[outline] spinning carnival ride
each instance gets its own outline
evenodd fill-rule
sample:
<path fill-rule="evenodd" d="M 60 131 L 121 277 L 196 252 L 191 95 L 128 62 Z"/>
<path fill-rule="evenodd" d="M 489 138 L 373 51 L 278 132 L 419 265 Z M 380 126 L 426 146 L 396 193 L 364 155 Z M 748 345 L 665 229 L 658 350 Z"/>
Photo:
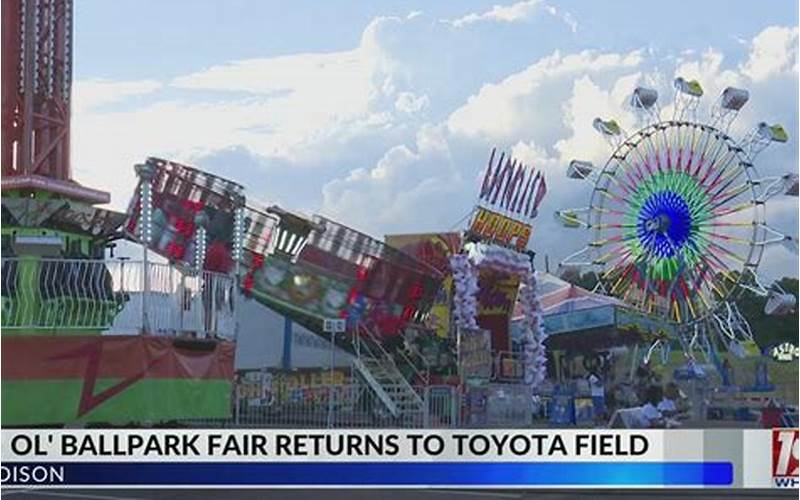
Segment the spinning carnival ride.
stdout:
<path fill-rule="evenodd" d="M 743 288 L 770 298 L 767 313 L 784 312 L 794 307 L 795 298 L 779 289 L 777 284 L 765 288 L 756 272 L 767 245 L 783 244 L 796 249 L 796 239 L 778 231 L 766 223 L 765 204 L 779 193 L 797 196 L 797 174 L 763 178 L 754 166 L 757 155 L 773 142 L 785 143 L 789 138 L 782 126 L 761 123 L 739 142 L 727 135 L 731 124 L 748 99 L 748 91 L 729 87 L 719 96 L 706 123 L 697 118 L 697 108 L 703 92 L 699 82 L 676 78 L 673 117 L 662 121 L 655 90 L 638 87 L 629 101 L 641 124 L 640 130 L 628 136 L 615 120 L 595 119 L 593 125 L 614 149 L 602 169 L 586 161 L 572 160 L 567 176 L 593 183 L 589 207 L 556 211 L 556 217 L 567 227 L 588 229 L 591 235 L 588 245 L 565 259 L 560 266 L 588 266 L 597 274 L 599 291 L 620 298 L 640 312 L 666 321 L 690 360 L 697 349 L 708 358 L 712 356 L 714 336 L 733 353 L 742 353 L 742 342 L 752 341 L 752 332 L 733 300 Z M 669 350 L 667 338 L 655 338 L 645 359 L 658 347 Z"/>

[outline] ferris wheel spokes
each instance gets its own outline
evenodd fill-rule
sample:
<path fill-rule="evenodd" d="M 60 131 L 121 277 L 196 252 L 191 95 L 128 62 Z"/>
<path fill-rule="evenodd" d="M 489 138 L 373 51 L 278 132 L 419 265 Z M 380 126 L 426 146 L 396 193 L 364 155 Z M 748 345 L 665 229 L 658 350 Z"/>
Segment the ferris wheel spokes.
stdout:
<path fill-rule="evenodd" d="M 700 179 L 701 184 L 705 183 L 715 170 L 723 170 L 729 165 L 732 160 L 736 159 L 736 151 L 732 150 L 724 139 L 724 138 L 718 135 L 710 133 L 705 133 L 708 137 L 707 141 L 711 141 L 713 135 L 714 147 L 712 153 L 707 157 L 704 155 L 701 160 L 702 160 L 693 174 L 693 176 Z M 701 179 L 700 174 L 703 172 L 703 166 L 707 167 Z"/>
<path fill-rule="evenodd" d="M 765 220 L 765 202 L 779 194 L 798 195 L 799 185 L 797 174 L 761 178 L 753 164 L 756 156 L 772 142 L 785 142 L 789 139 L 782 126 L 762 123 L 738 143 L 727 134 L 740 111 L 750 98 L 746 90 L 727 87 L 713 105 L 709 123 L 697 122 L 697 110 L 704 90 L 698 82 L 676 77 L 673 119 L 661 122 L 657 91 L 637 86 L 629 103 L 642 128 L 629 137 L 615 120 L 594 119 L 593 126 L 614 149 L 602 169 L 589 162 L 571 161 L 566 173 L 569 177 L 594 183 L 588 208 L 559 210 L 555 216 L 564 226 L 592 230 L 588 243 L 559 264 L 591 267 L 598 276 L 598 290 L 620 299 L 644 313 L 659 316 L 675 327 L 676 337 L 690 362 L 698 348 L 710 362 L 717 344 L 743 354 L 742 342 L 753 339 L 748 323 L 733 301 L 738 290 L 746 290 L 762 295 L 769 293 L 756 273 L 766 247 L 779 243 L 795 247 L 797 240 L 769 226 Z M 788 310 L 794 305 L 774 291 L 770 310 Z M 645 355 L 648 360 L 656 349 L 670 343 L 668 339 L 657 338 Z"/>

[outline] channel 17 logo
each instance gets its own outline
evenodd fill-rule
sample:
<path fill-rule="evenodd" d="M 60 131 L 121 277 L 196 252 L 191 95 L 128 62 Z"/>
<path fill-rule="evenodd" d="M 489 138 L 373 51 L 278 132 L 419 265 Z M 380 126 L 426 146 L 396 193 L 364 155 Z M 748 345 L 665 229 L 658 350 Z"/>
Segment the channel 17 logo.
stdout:
<path fill-rule="evenodd" d="M 798 486 L 798 462 L 800 458 L 798 431 L 797 429 L 773 429 L 772 434 L 772 473 L 774 486 L 785 488 L 793 488 Z"/>

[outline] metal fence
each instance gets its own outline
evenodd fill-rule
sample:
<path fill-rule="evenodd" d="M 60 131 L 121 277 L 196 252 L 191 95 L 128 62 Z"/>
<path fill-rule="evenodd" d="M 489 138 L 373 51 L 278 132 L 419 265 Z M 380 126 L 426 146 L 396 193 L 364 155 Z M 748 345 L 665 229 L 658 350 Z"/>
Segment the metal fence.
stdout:
<path fill-rule="evenodd" d="M 530 386 L 522 384 L 499 384 L 495 383 L 489 385 L 487 393 L 485 426 L 492 428 L 520 428 L 529 427 L 533 422 L 533 405 Z"/>
<path fill-rule="evenodd" d="M 265 390 L 258 393 L 238 388 L 234 392 L 232 403 L 232 415 L 230 419 L 199 420 L 183 421 L 186 426 L 239 428 L 454 428 L 460 425 L 461 399 L 456 388 L 449 386 L 432 386 L 419 389 L 425 403 L 423 413 L 404 414 L 397 417 L 392 416 L 376 394 L 364 384 L 350 384 L 327 386 L 308 386 L 280 388 L 274 391 Z"/>
<path fill-rule="evenodd" d="M 234 310 L 234 279 L 230 276 L 208 272 L 189 274 L 172 265 L 128 260 L 38 259 L 9 258 L 2 260 L 2 314 L 0 322 L 3 328 L 49 330 L 54 332 L 72 330 L 99 330 L 108 334 L 135 334 L 143 332 L 159 335 L 179 335 L 232 337 L 235 331 Z"/>
<path fill-rule="evenodd" d="M 441 385 L 416 388 L 424 403 L 423 411 L 392 416 L 375 392 L 363 384 L 281 387 L 271 390 L 241 385 L 233 392 L 231 418 L 225 419 L 183 421 L 184 425 L 196 427 L 252 428 L 408 428 L 445 429 L 469 427 L 476 428 L 526 428 L 535 425 L 529 387 L 517 384 L 491 384 L 485 388 L 485 399 L 480 418 L 470 418 L 464 396 L 457 387 Z"/>

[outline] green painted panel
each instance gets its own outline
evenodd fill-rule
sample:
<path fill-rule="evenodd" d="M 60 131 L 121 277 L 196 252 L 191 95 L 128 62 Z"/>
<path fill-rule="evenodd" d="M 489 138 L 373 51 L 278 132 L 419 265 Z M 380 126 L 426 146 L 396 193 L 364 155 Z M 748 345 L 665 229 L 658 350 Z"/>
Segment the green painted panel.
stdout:
<path fill-rule="evenodd" d="M 144 379 L 102 402 L 78 418 L 79 401 L 83 385 L 83 380 L 52 380 L 2 381 L 2 426 L 21 426 L 72 423 L 103 423 L 114 424 L 137 423 L 156 423 L 174 420 L 198 418 L 228 418 L 231 413 L 231 382 L 226 380 Z M 101 379 L 95 387 L 94 393 L 95 397 L 119 381 L 114 379 Z"/>

